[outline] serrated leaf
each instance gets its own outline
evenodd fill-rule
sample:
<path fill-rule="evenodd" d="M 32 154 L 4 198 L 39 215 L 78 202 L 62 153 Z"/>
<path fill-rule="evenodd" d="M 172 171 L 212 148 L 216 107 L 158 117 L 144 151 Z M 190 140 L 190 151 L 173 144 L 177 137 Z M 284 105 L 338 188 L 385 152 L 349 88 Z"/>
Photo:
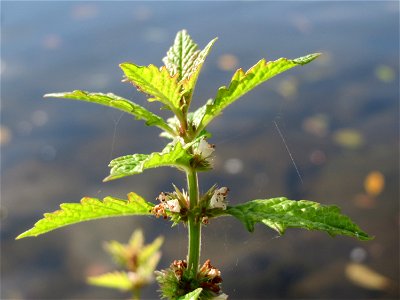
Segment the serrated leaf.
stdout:
<path fill-rule="evenodd" d="M 182 146 L 178 141 L 172 148 L 170 144 L 162 152 L 155 152 L 151 154 L 136 154 L 123 156 L 115 159 L 110 162 L 109 167 L 111 166 L 110 175 L 103 180 L 106 181 L 112 180 L 141 173 L 146 169 L 161 167 L 166 166 L 175 167 L 182 170 L 186 169 L 192 157 Z"/>
<path fill-rule="evenodd" d="M 166 68 L 167 67 L 158 68 L 152 64 L 148 66 L 138 66 L 132 63 L 125 63 L 119 64 L 128 81 L 132 82 L 139 90 L 152 96 L 148 101 L 159 101 L 176 114 L 179 113 L 181 96 L 180 91 L 180 86 L 177 81 L 178 77 L 177 75 L 171 76 Z"/>
<path fill-rule="evenodd" d="M 344 235 L 358 238 L 360 240 L 369 240 L 373 238 L 361 230 L 356 224 L 352 222 L 350 218 L 342 214 L 337 206 L 325 206 L 318 203 L 306 200 L 295 201 L 284 198 L 273 198 L 271 199 L 250 201 L 246 203 L 228 208 L 225 212 L 237 218 L 242 221 L 248 230 L 252 232 L 256 223 L 262 223 L 283 234 L 287 228 L 301 228 L 311 230 L 317 230 L 324 231 L 332 236 L 339 235 Z"/>
<path fill-rule="evenodd" d="M 138 195 L 134 193 L 130 193 L 127 200 L 120 199 L 112 197 L 106 197 L 102 201 L 96 198 L 85 197 L 78 203 L 64 203 L 60 205 L 61 209 L 51 213 L 44 214 L 44 218 L 38 221 L 34 226 L 34 227 L 19 235 L 16 239 L 32 236 L 37 236 L 42 234 L 68 225 L 96 219 L 120 216 L 137 215 L 151 215 L 150 211 L 154 204 L 147 202 Z"/>
<path fill-rule="evenodd" d="M 178 300 L 195 300 L 199 299 L 201 293 L 203 289 L 201 288 L 197 288 L 197 289 L 185 295 L 178 298 Z"/>
<path fill-rule="evenodd" d="M 203 64 L 208 54 L 217 38 L 210 41 L 204 49 L 200 51 L 196 43 L 191 38 L 185 29 L 178 32 L 175 38 L 173 46 L 169 50 L 166 57 L 162 59 L 171 76 L 177 75 L 179 83 L 182 87 L 181 95 L 184 95 L 187 106 L 189 106 L 191 101 L 197 79 Z"/>
<path fill-rule="evenodd" d="M 135 116 L 137 119 L 141 119 L 146 121 L 146 125 L 152 126 L 156 126 L 167 132 L 172 132 L 172 130 L 162 118 L 153 113 L 149 111 L 145 108 L 139 105 L 112 93 L 92 93 L 85 91 L 79 90 L 75 90 L 71 92 L 52 93 L 44 95 L 44 97 L 64 98 L 78 100 L 95 103 L 118 109 L 125 112 Z"/>
<path fill-rule="evenodd" d="M 221 87 L 218 91 L 216 97 L 210 102 L 205 105 L 206 109 L 200 106 L 199 110 L 204 110 L 204 115 L 198 129 L 200 131 L 214 118 L 220 114 L 225 108 L 246 93 L 267 80 L 285 71 L 299 65 L 304 65 L 310 62 L 319 56 L 319 53 L 316 53 L 290 60 L 291 59 L 281 58 L 275 61 L 270 61 L 268 62 L 264 59 L 261 60 L 247 71 L 245 73 L 242 69 L 238 69 L 233 76 L 229 86 L 227 87 Z"/>
<path fill-rule="evenodd" d="M 178 81 L 184 78 L 187 78 L 192 67 L 193 63 L 199 52 L 197 49 L 198 48 L 197 44 L 193 41 L 189 35 L 186 30 L 182 30 L 177 33 L 175 38 L 174 43 L 168 51 L 166 56 L 162 60 L 164 63 L 171 76 L 178 75 Z"/>
<path fill-rule="evenodd" d="M 114 272 L 107 273 L 97 276 L 92 276 L 87 278 L 87 282 L 92 285 L 110 288 L 118 289 L 122 291 L 130 291 L 133 289 L 133 285 L 131 280 L 129 278 L 128 274 L 125 272 L 116 271 Z"/>
<path fill-rule="evenodd" d="M 198 54 L 193 61 L 191 66 L 188 71 L 182 79 L 180 83 L 183 85 L 183 93 L 185 94 L 186 100 L 190 103 L 193 95 L 195 86 L 200 72 L 206 58 L 217 38 L 215 38 L 207 44 L 207 46 L 201 51 Z"/>

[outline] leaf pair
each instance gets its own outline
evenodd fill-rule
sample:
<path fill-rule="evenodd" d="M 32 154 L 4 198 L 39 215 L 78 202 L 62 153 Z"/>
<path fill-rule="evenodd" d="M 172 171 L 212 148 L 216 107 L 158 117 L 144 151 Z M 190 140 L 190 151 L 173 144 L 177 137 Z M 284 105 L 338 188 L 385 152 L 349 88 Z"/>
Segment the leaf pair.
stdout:
<path fill-rule="evenodd" d="M 184 127 L 188 125 L 187 115 L 197 80 L 205 60 L 217 38 L 209 42 L 203 50 L 198 50 L 198 47 L 187 33 L 185 29 L 177 33 L 173 46 L 169 50 L 163 60 L 165 66 L 159 68 L 153 65 L 141 66 L 127 62 L 120 64 L 127 81 L 132 82 L 140 91 L 149 95 L 149 101 L 158 101 L 175 114 L 177 118 Z M 221 87 L 213 99 L 192 113 L 193 120 L 189 120 L 194 126 L 196 131 L 191 138 L 196 138 L 214 118 L 221 114 L 224 109 L 245 94 L 260 84 L 285 71 L 299 65 L 305 65 L 321 55 L 316 53 L 294 59 L 281 58 L 275 61 L 261 60 L 247 71 L 239 69 L 235 72 L 228 87 Z M 45 94 L 45 97 L 64 98 L 86 101 L 113 107 L 133 115 L 138 119 L 142 119 L 150 126 L 157 126 L 169 135 L 178 136 L 177 128 L 172 128 L 164 119 L 143 107 L 124 98 L 111 93 L 105 94 L 77 90 L 70 92 Z"/>
<path fill-rule="evenodd" d="M 235 206 L 231 206 L 225 211 L 221 211 L 220 217 L 230 215 L 243 222 L 247 229 L 252 232 L 256 223 L 262 223 L 275 230 L 280 234 L 284 234 L 287 228 L 303 228 L 303 229 L 324 231 L 333 236 L 338 235 L 345 235 L 354 237 L 360 240 L 368 240 L 372 239 L 368 234 L 364 232 L 346 216 L 341 213 L 339 208 L 335 206 L 325 206 L 315 202 L 304 200 L 296 201 L 283 198 L 271 198 L 273 199 L 254 200 Z M 113 197 L 106 197 L 103 201 L 93 198 L 83 198 L 80 204 L 74 203 L 61 204 L 61 210 L 45 214 L 45 218 L 37 222 L 34 227 L 18 236 L 17 239 L 30 236 L 37 236 L 52 230 L 76 223 L 96 219 L 109 217 L 133 215 L 150 215 L 150 211 L 154 204 L 147 202 L 135 193 L 130 193 L 127 200 L 118 199 Z"/>
<path fill-rule="evenodd" d="M 164 107 L 172 111 L 183 124 L 187 121 L 185 116 L 189 108 L 191 101 L 195 85 L 205 59 L 216 39 L 213 40 L 201 51 L 184 29 L 177 34 L 174 44 L 167 53 L 167 55 L 163 60 L 166 65 L 158 69 L 155 65 L 141 66 L 128 62 L 120 64 L 120 66 L 126 76 L 126 80 L 135 85 L 140 91 L 150 95 L 149 101 L 158 101 L 164 104 Z"/>

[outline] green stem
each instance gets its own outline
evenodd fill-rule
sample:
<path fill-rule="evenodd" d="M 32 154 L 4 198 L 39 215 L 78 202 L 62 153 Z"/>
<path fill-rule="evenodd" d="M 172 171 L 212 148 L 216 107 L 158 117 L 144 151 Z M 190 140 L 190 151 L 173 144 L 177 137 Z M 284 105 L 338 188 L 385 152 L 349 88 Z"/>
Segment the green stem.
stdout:
<path fill-rule="evenodd" d="M 193 214 L 189 214 L 188 225 L 188 273 L 191 279 L 197 276 L 200 254 L 201 244 L 201 222 L 199 222 Z M 191 169 L 187 174 L 188 190 L 190 202 L 190 210 L 192 211 L 197 206 L 199 199 L 199 193 L 197 173 L 195 170 Z"/>
<path fill-rule="evenodd" d="M 139 288 L 135 288 L 134 290 L 133 288 L 132 299 L 133 300 L 140 300 L 140 290 Z"/>

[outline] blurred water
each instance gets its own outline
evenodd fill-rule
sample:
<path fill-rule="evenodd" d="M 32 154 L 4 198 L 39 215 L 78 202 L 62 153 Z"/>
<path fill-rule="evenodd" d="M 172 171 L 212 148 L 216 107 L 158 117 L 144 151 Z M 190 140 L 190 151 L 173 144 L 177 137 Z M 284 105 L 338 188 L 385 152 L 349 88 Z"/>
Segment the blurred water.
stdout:
<path fill-rule="evenodd" d="M 55 210 L 61 202 L 76 202 L 84 195 L 103 197 L 110 194 L 123 197 L 132 190 L 151 200 L 161 191 L 171 190 L 171 181 L 180 186 L 184 184 L 182 175 L 171 169 L 152 170 L 138 176 L 104 184 L 100 182 L 108 173 L 107 163 L 111 158 L 130 153 L 147 153 L 161 149 L 165 141 L 157 139 L 158 131 L 108 108 L 64 100 L 42 100 L 44 93 L 79 89 L 120 94 L 157 112 L 157 104 L 149 103 L 128 84 L 119 82 L 122 76 L 117 64 L 126 60 L 140 64 L 160 64 L 177 31 L 185 27 L 201 47 L 217 35 L 219 39 L 205 65 L 196 90 L 194 108 L 213 96 L 220 85 L 227 84 L 236 67 L 248 68 L 262 58 L 275 59 L 282 56 L 292 58 L 313 52 L 324 52 L 323 56 L 313 63 L 280 76 L 253 91 L 228 110 L 209 127 L 214 134 L 211 142 L 218 146 L 214 174 L 201 174 L 201 188 L 205 191 L 214 183 L 230 187 L 230 203 L 284 195 L 296 199 L 308 199 L 338 205 L 364 229 L 376 237 L 373 242 L 363 243 L 347 238 L 330 238 L 324 234 L 292 230 L 277 240 L 274 232 L 261 226 L 251 235 L 236 220 L 222 219 L 211 223 L 204 231 L 203 261 L 208 258 L 223 271 L 225 292 L 234 299 L 299 298 L 356 299 L 393 299 L 399 296 L 398 189 L 399 11 L 397 2 L 186 2 L 47 2 L 1 2 L 1 164 L 1 249 L 2 299 L 106 299 L 127 298 L 117 292 L 86 286 L 84 277 L 94 269 L 112 269 L 111 263 L 101 248 L 102 241 L 112 239 L 127 240 L 135 227 L 143 227 L 149 241 L 161 233 L 167 236 L 160 268 L 166 267 L 173 259 L 184 258 L 186 252 L 185 227 L 171 228 L 162 221 L 149 218 L 124 218 L 87 223 L 56 231 L 35 239 L 14 241 L 14 237 L 31 226 L 45 212 Z M 373 290 L 355 284 L 345 271 L 358 252 L 357 260 L 388 279 L 390 285 Z M 371 194 L 367 179 L 370 172 L 378 172 L 385 181 L 378 194 Z M 300 179 L 273 121 L 278 124 L 299 169 Z M 155 285 L 143 294 L 147 300 L 156 297 Z"/>

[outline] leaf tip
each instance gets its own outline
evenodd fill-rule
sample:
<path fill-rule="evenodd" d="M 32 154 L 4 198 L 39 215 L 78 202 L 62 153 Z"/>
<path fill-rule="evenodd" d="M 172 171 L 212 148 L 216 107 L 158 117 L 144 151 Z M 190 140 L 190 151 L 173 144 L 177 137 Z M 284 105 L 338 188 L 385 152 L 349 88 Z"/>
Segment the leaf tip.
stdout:
<path fill-rule="evenodd" d="M 375 236 L 371 236 L 366 233 L 362 232 L 360 233 L 356 233 L 356 236 L 359 240 L 364 241 L 369 241 L 375 239 Z"/>
<path fill-rule="evenodd" d="M 47 93 L 43 95 L 43 98 L 50 98 L 61 97 L 59 96 L 65 93 L 63 93 Z"/>
<path fill-rule="evenodd" d="M 29 232 L 32 230 L 27 230 L 29 231 L 26 231 L 18 235 L 15 239 L 15 240 L 19 240 L 26 237 L 34 236 L 36 235 L 33 235 Z"/>
<path fill-rule="evenodd" d="M 17 240 L 24 238 L 24 234 L 21 234 L 19 235 L 14 239 Z"/>
<path fill-rule="evenodd" d="M 309 63 L 319 57 L 323 53 L 314 53 L 305 56 L 294 59 L 293 62 L 297 64 L 304 65 L 308 64 Z"/>

